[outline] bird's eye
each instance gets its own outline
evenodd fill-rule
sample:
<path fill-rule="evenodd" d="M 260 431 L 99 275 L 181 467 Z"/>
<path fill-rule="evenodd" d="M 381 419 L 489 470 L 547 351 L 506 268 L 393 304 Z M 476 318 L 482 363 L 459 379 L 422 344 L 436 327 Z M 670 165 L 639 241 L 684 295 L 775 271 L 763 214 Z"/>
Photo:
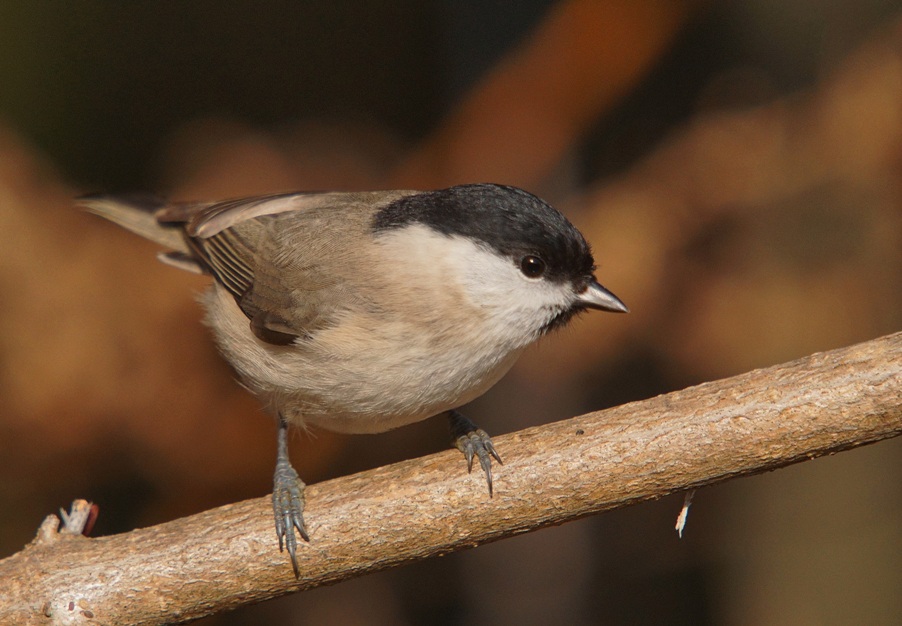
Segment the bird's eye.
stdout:
<path fill-rule="evenodd" d="M 520 270 L 525 277 L 532 278 L 537 278 L 543 275 L 546 270 L 546 264 L 544 260 L 537 256 L 533 255 L 526 255 L 520 261 Z"/>

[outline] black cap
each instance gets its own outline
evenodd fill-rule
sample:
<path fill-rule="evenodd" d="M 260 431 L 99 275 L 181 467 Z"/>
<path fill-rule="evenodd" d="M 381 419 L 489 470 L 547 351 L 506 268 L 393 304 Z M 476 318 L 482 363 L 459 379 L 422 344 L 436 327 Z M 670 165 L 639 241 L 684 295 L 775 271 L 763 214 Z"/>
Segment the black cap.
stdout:
<path fill-rule="evenodd" d="M 579 231 L 558 211 L 539 198 L 519 188 L 494 184 L 468 184 L 435 191 L 425 191 L 404 197 L 386 206 L 375 215 L 372 227 L 375 232 L 392 230 L 415 224 L 421 224 L 445 235 L 466 237 L 516 261 L 526 255 L 537 255 L 547 263 L 546 279 L 561 282 L 591 277 L 595 265 L 589 246 Z"/>

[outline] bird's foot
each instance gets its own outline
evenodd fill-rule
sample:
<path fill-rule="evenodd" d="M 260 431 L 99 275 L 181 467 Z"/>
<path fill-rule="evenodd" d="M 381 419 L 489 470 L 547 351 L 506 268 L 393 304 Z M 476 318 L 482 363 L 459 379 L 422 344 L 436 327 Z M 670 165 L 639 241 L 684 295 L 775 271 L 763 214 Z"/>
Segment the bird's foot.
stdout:
<path fill-rule="evenodd" d="M 304 492 L 305 486 L 286 457 L 277 461 L 274 477 L 274 490 L 272 496 L 273 509 L 280 550 L 287 549 L 296 579 L 300 576 L 296 555 L 297 545 L 296 530 L 303 540 L 309 542 L 309 536 L 306 529 L 303 517 L 303 511 L 305 503 Z"/>
<path fill-rule="evenodd" d="M 490 436 L 459 412 L 453 410 L 448 413 L 451 432 L 455 445 L 465 456 L 468 467 L 468 472 L 472 471 L 474 457 L 478 459 L 486 477 L 490 498 L 493 494 L 492 457 L 500 464 L 504 463 L 494 447 Z"/>

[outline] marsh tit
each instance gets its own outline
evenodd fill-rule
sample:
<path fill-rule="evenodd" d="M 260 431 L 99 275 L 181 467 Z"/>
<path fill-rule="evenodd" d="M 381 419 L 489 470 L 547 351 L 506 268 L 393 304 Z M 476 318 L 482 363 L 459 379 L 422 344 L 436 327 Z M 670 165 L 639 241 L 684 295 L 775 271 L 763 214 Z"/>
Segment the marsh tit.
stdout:
<path fill-rule="evenodd" d="M 504 375 L 527 346 L 587 308 L 626 313 L 628 307 L 596 281 L 593 256 L 583 236 L 562 214 L 535 196 L 517 188 L 491 184 L 473 184 L 432 191 L 394 191 L 279 194 L 215 202 L 168 203 L 157 200 L 92 195 L 79 200 L 89 210 L 165 247 L 159 259 L 178 268 L 211 275 L 215 281 L 202 300 L 219 348 L 248 386 L 278 418 L 278 449 L 272 500 L 280 549 L 287 548 L 297 577 L 296 533 L 309 542 L 303 518 L 304 485 L 290 463 L 287 448 L 287 427 L 311 425 L 345 433 L 377 433 L 437 415 L 448 416 L 455 445 L 463 452 L 469 470 L 478 458 L 492 493 L 492 459 L 502 462 L 488 435 L 455 410 L 485 392 Z"/>

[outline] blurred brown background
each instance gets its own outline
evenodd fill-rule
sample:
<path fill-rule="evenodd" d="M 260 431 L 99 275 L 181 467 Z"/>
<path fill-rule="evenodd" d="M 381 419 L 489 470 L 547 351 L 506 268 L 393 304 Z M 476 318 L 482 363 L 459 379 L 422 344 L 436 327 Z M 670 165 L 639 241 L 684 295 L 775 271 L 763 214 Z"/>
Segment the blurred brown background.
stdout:
<path fill-rule="evenodd" d="M 502 383 L 466 411 L 494 435 L 872 338 L 902 327 L 902 3 L 882 0 L 681 2 L 662 0 L 478 1 L 150 3 L 33 1 L 0 3 L 0 557 L 15 552 L 31 539 L 42 517 L 80 496 L 100 504 L 96 534 L 120 532 L 270 492 L 276 429 L 215 353 L 194 299 L 206 280 L 157 264 L 152 245 L 72 208 L 72 197 L 83 192 L 146 189 L 189 200 L 302 189 L 432 188 L 463 182 L 490 181 L 520 185 L 558 205 L 585 233 L 595 248 L 600 280 L 631 305 L 630 316 L 587 315 L 531 351 Z M 902 441 L 892 441 L 699 492 L 682 541 L 672 529 L 681 498 L 673 497 L 235 612 L 204 624 L 902 624 Z M 295 437 L 293 459 L 308 483 L 438 450 L 449 445 L 445 424 L 427 422 L 380 436 L 340 437 L 325 432 Z"/>

